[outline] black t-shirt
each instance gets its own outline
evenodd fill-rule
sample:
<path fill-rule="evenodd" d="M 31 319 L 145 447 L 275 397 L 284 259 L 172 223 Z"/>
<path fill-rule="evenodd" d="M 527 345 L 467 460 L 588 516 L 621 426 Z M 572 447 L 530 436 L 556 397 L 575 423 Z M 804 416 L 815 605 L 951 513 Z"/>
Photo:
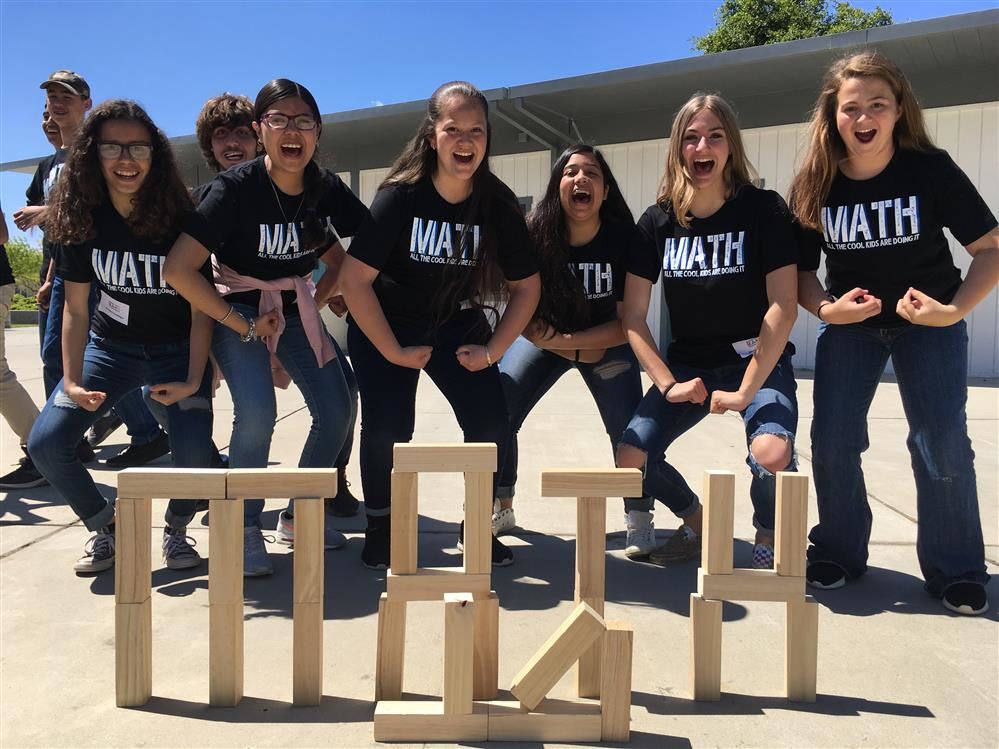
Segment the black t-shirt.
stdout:
<path fill-rule="evenodd" d="M 47 204 L 51 192 L 65 163 L 68 153 L 68 149 L 57 149 L 55 153 L 41 160 L 36 169 L 32 181 L 26 191 L 27 206 L 39 206 Z M 52 246 L 43 236 L 42 247 L 43 259 L 40 271 L 40 280 L 44 281 L 52 254 Z"/>
<path fill-rule="evenodd" d="M 456 273 L 464 275 L 468 282 L 455 298 L 462 301 L 474 295 L 470 269 L 478 265 L 481 250 L 484 208 L 472 217 L 468 215 L 471 199 L 455 204 L 448 203 L 439 194 L 429 176 L 412 185 L 389 186 L 379 190 L 371 206 L 371 214 L 351 244 L 349 255 L 380 271 L 373 288 L 387 318 L 423 323 L 433 318 L 436 302 Z M 495 233 L 497 262 L 505 280 L 522 280 L 538 272 L 537 257 L 527 232 L 524 219 L 509 188 L 492 175 L 496 191 L 505 191 L 506 197 L 496 196 L 488 208 L 490 225 Z"/>
<path fill-rule="evenodd" d="M 176 239 L 177 233 L 158 243 L 136 236 L 121 215 L 107 201 L 93 211 L 97 235 L 94 239 L 83 243 L 58 247 L 56 273 L 66 281 L 95 283 L 101 294 L 90 325 L 97 335 L 116 341 L 150 344 L 182 342 L 190 340 L 191 306 L 162 277 L 162 268 L 166 255 Z"/>
<path fill-rule="evenodd" d="M 822 250 L 826 253 L 827 290 L 837 297 L 856 287 L 863 288 L 882 301 L 882 313 L 861 323 L 872 328 L 899 327 L 911 324 L 896 313 L 896 303 L 911 286 L 947 305 L 961 284 L 961 271 L 956 267 L 942 228 L 947 227 L 962 245 L 970 244 L 996 227 L 997 220 L 965 174 L 944 150 L 921 152 L 898 149 L 881 174 L 866 180 L 853 180 L 840 173 L 835 177 L 821 213 L 822 232 L 802 231 L 802 270 L 817 270 Z"/>
<path fill-rule="evenodd" d="M 329 241 L 316 251 L 302 248 L 299 240 L 304 218 L 304 195 L 291 196 L 283 193 L 272 182 L 266 170 L 263 156 L 222 171 L 211 183 L 206 195 L 201 195 L 197 210 L 198 217 L 184 225 L 184 231 L 194 237 L 224 264 L 243 275 L 263 280 L 307 275 L 316 268 L 318 258 L 339 238 L 354 236 L 367 214 L 367 209 L 338 176 L 327 170 L 322 170 L 322 194 L 316 208 L 319 219 L 326 228 Z M 259 303 L 260 292 L 231 293 L 226 299 L 254 305 Z M 294 292 L 284 292 L 285 312 L 294 314 Z"/>
<path fill-rule="evenodd" d="M 689 230 L 674 220 L 670 206 L 652 205 L 639 220 L 638 228 L 646 243 L 642 272 L 636 274 L 651 280 L 661 268 L 664 297 L 669 309 L 673 339 L 668 352 L 668 359 L 695 366 L 714 367 L 742 360 L 732 344 L 758 337 L 769 303 L 765 277 L 774 270 L 797 263 L 797 245 L 789 210 L 778 192 L 745 186 L 713 215 L 704 219 L 692 218 Z"/>
<path fill-rule="evenodd" d="M 212 181 L 208 181 L 191 189 L 191 197 L 194 204 L 196 206 L 200 205 L 211 189 Z"/>

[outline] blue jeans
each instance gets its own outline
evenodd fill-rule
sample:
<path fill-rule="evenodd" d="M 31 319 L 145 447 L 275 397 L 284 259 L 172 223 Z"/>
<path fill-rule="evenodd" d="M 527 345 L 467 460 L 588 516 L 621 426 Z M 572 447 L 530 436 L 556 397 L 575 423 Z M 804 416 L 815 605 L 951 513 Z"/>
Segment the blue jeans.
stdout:
<path fill-rule="evenodd" d="M 872 518 L 861 466 L 861 455 L 868 447 L 867 413 L 890 355 L 909 429 L 907 442 L 915 478 L 918 520 L 917 555 L 928 592 L 939 597 L 954 582 L 969 581 L 983 584 L 987 581 L 974 461 L 966 420 L 968 339 L 965 321 L 943 328 L 914 325 L 883 330 L 856 325 L 820 325 L 816 353 L 814 392 L 814 418 L 811 432 L 814 478 L 820 521 L 810 532 L 809 561 L 834 561 L 852 578 L 866 571 Z"/>
<path fill-rule="evenodd" d="M 81 386 L 106 393 L 108 399 L 95 411 L 87 411 L 64 394 L 61 381 L 45 405 L 29 436 L 28 451 L 38 470 L 57 489 L 92 532 L 107 525 L 114 520 L 114 505 L 102 496 L 87 470 L 75 455 L 80 440 L 89 427 L 116 404 L 124 394 L 136 392 L 145 384 L 187 380 L 189 364 L 189 346 L 187 342 L 167 344 L 147 345 L 111 341 L 91 334 L 84 354 Z M 205 376 L 197 393 L 167 408 L 172 460 L 175 467 L 208 467 L 211 455 L 211 378 Z M 168 506 L 167 521 L 173 527 L 184 527 L 194 514 L 195 501 L 174 498 Z"/>
<path fill-rule="evenodd" d="M 351 319 L 348 330 L 348 345 L 356 372 L 361 403 L 360 462 L 365 508 L 368 516 L 386 516 L 390 514 L 393 444 L 411 442 L 415 424 L 416 394 L 420 370 L 397 366 L 387 361 Z M 424 370 L 451 405 L 466 442 L 495 443 L 498 449 L 498 465 L 502 465 L 509 431 L 508 418 L 497 368 L 489 367 L 478 372 L 470 372 L 458 363 L 455 352 L 461 344 L 484 344 L 492 333 L 482 311 L 469 309 L 458 312 L 435 330 L 396 321 L 388 321 L 401 346 L 432 345 L 434 350 Z"/>
<path fill-rule="evenodd" d="M 677 364 L 668 365 L 679 382 L 701 377 L 709 393 L 703 404 L 668 402 L 653 385 L 642 400 L 621 441 L 653 455 L 663 452 L 677 439 L 709 414 L 711 393 L 716 390 L 735 391 L 740 387 L 749 359 L 735 364 L 706 369 Z M 796 385 L 790 353 L 785 351 L 748 407 L 741 413 L 744 423 L 747 448 L 755 437 L 766 434 L 778 435 L 787 439 L 792 446 L 791 463 L 782 470 L 795 471 L 797 467 L 793 447 L 797 425 Z M 680 518 L 691 516 L 699 506 L 698 498 L 677 470 L 667 462 L 646 462 L 644 482 L 645 491 L 663 502 Z M 773 533 L 775 526 L 775 505 L 776 475 L 757 463 L 749 450 L 746 460 L 752 474 L 750 494 L 754 510 L 753 522 L 756 529 Z"/>
<path fill-rule="evenodd" d="M 595 363 L 575 363 L 555 354 L 537 347 L 527 339 L 519 337 L 504 355 L 498 366 L 509 413 L 511 433 L 505 460 L 500 469 L 496 497 L 501 499 L 512 498 L 515 494 L 519 456 L 518 433 L 526 418 L 540 400 L 566 372 L 574 367 L 579 371 L 597 406 L 611 445 L 612 457 L 622 435 L 642 397 L 640 368 L 630 347 L 626 344 L 609 349 L 601 360 Z M 653 506 L 652 497 L 625 498 L 625 510 L 650 511 Z"/>
<path fill-rule="evenodd" d="M 212 351 L 230 389 L 234 410 L 232 434 L 229 449 L 230 468 L 262 468 L 267 466 L 271 442 L 276 421 L 276 401 L 269 353 L 263 341 L 243 343 L 235 332 L 222 324 L 214 327 Z M 304 397 L 312 421 L 299 462 L 299 467 L 332 468 L 340 454 L 353 419 L 352 405 L 339 357 L 320 368 L 307 338 L 300 318 L 289 316 L 278 344 L 276 355 Z M 259 525 L 264 499 L 249 499 L 244 504 L 244 522 L 246 526 Z M 248 305 L 234 304 L 235 311 L 247 318 L 256 317 L 260 311 Z"/>
<path fill-rule="evenodd" d="M 65 289 L 63 280 L 56 275 L 53 279 L 49 310 L 45 317 L 45 327 L 42 342 L 41 354 L 43 366 L 43 381 L 46 398 L 50 398 L 63 377 L 62 338 L 63 310 L 65 299 Z M 114 409 L 126 426 L 131 442 L 138 444 L 148 443 L 159 435 L 159 426 L 143 401 L 141 389 L 122 395 Z M 99 292 L 96 286 L 92 284 L 89 302 L 91 317 L 96 306 Z"/>

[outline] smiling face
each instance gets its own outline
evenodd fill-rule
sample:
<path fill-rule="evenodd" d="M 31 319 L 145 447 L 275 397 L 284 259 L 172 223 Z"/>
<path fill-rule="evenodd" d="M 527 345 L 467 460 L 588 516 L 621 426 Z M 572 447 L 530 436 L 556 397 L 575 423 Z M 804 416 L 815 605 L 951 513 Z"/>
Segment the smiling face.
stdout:
<path fill-rule="evenodd" d="M 62 141 L 60 128 L 51 117 L 47 109 L 43 110 L 42 121 L 42 130 L 49 144 L 57 148 L 61 147 Z"/>
<path fill-rule="evenodd" d="M 63 86 L 56 84 L 50 84 L 46 90 L 47 108 L 51 117 L 62 130 L 74 131 L 79 127 L 91 105 L 91 100 L 71 92 Z"/>
<path fill-rule="evenodd" d="M 609 189 L 605 183 L 604 176 L 600 165 L 592 153 L 576 153 L 571 156 L 563 169 L 559 187 L 560 201 L 567 224 L 585 224 L 599 219 L 599 210 L 607 196 Z"/>
<path fill-rule="evenodd" d="M 266 120 L 269 114 L 280 114 L 290 118 L 305 115 L 319 119 L 302 98 L 296 96 L 278 100 L 265 111 L 261 117 L 261 121 L 253 123 L 254 129 L 260 137 L 272 167 L 285 172 L 301 173 L 314 155 L 320 131 L 318 126 L 311 130 L 297 130 L 293 122 L 285 129 L 278 129 L 267 124 Z"/>
<path fill-rule="evenodd" d="M 437 171 L 434 178 L 452 186 L 470 181 L 485 157 L 487 142 L 487 123 L 486 114 L 479 103 L 473 99 L 461 96 L 452 96 L 444 102 L 429 143 L 437 151 Z"/>
<path fill-rule="evenodd" d="M 257 153 L 257 137 L 251 125 L 247 123 L 238 125 L 223 125 L 215 128 L 212 133 L 211 140 L 212 153 L 222 170 L 254 158 Z"/>
<path fill-rule="evenodd" d="M 100 158 L 101 170 L 113 202 L 126 204 L 139 191 L 151 168 L 152 159 L 144 160 L 135 159 L 123 149 L 119 156 L 113 159 Z M 133 120 L 119 120 L 106 121 L 101 127 L 99 134 L 99 142 L 123 145 L 143 144 L 152 145 L 152 135 L 144 125 Z"/>
<path fill-rule="evenodd" d="M 718 188 L 725 190 L 724 170 L 730 156 L 728 138 L 721 121 L 710 109 L 704 108 L 692 117 L 682 135 L 682 156 L 684 164 L 695 189 Z"/>
<path fill-rule="evenodd" d="M 888 82 L 879 77 L 852 77 L 843 82 L 837 94 L 836 107 L 836 126 L 846 148 L 848 158 L 857 166 L 875 166 L 882 163 L 887 164 L 894 152 L 893 130 L 901 114 L 897 100 Z"/>

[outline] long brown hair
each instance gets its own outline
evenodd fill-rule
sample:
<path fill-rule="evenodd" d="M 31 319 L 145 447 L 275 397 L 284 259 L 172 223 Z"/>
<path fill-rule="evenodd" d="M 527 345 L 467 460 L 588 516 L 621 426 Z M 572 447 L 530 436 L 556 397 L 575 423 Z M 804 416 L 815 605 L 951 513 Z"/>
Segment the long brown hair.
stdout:
<path fill-rule="evenodd" d="M 724 129 L 729 149 L 729 158 L 723 169 L 723 177 L 729 198 L 743 186 L 756 183 L 758 179 L 757 172 L 746 156 L 736 116 L 730 104 L 719 95 L 697 92 L 678 111 L 673 121 L 664 172 L 658 187 L 657 203 L 669 205 L 680 226 L 689 227 L 688 214 L 696 193 L 691 176 L 683 160 L 683 136 L 691 121 L 697 114 L 706 109 L 716 116 Z"/>
<path fill-rule="evenodd" d="M 900 113 L 893 131 L 893 140 L 896 148 L 919 151 L 933 150 L 934 146 L 927 132 L 922 111 L 907 79 L 902 71 L 892 60 L 872 49 L 838 59 L 832 64 L 825 74 L 820 93 L 810 119 L 808 145 L 802 165 L 791 184 L 789 205 L 801 224 L 812 229 L 820 229 L 820 213 L 842 160 L 846 158 L 846 147 L 836 125 L 837 98 L 840 88 L 847 80 L 858 77 L 876 77 L 886 82 L 894 94 Z"/>
<path fill-rule="evenodd" d="M 97 235 L 92 212 L 108 198 L 107 186 L 101 168 L 98 147 L 101 129 L 106 122 L 117 120 L 131 120 L 144 126 L 149 133 L 153 149 L 149 172 L 132 200 L 133 209 L 125 220 L 135 235 L 155 241 L 167 240 L 178 232 L 181 216 L 193 207 L 189 194 L 178 172 L 173 154 L 167 138 L 138 104 L 130 100 L 114 99 L 99 104 L 84 122 L 74 142 L 53 192 L 46 232 L 48 241 L 63 244 L 74 244 L 92 239 Z"/>

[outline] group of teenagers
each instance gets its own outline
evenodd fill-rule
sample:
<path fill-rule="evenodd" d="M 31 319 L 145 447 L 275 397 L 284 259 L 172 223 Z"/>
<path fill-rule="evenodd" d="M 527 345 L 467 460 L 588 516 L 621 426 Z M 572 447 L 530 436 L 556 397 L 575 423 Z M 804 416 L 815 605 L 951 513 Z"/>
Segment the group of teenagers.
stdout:
<path fill-rule="evenodd" d="M 312 419 L 299 467 L 346 467 L 356 420 L 360 414 L 360 472 L 367 523 L 360 561 L 374 570 L 389 566 L 392 445 L 412 440 L 419 372 L 425 372 L 450 403 L 466 441 L 496 443 L 499 469 L 494 478 L 493 565 L 512 564 L 512 552 L 495 537 L 514 529 L 519 430 L 540 398 L 570 369 L 578 370 L 598 407 L 617 466 L 643 469 L 643 496 L 624 499 L 627 557 L 667 565 L 700 558 L 702 513 L 698 497 L 666 455 L 671 444 L 710 413 L 737 412 L 744 422 L 754 527 L 753 568 L 774 566 L 775 473 L 796 470 L 797 399 L 789 336 L 800 306 L 818 318 L 811 451 L 819 518 L 809 537 L 807 582 L 815 588 L 836 589 L 866 572 L 872 518 L 860 458 L 868 446 L 867 413 L 890 356 L 907 418 L 918 509 L 917 554 L 927 590 L 953 612 L 977 615 L 988 609 L 986 569 L 972 450 L 966 423 L 968 339 L 965 318 L 999 279 L 999 229 L 994 215 L 950 155 L 934 147 L 908 80 L 893 62 L 873 50 L 833 62 L 822 83 L 803 156 L 786 203 L 777 192 L 759 188 L 731 106 L 717 94 L 695 94 L 675 114 L 656 202 L 635 221 L 604 157 L 592 145 L 573 144 L 556 159 L 544 193 L 525 219 L 515 195 L 489 170 L 490 128 L 487 98 L 469 82 L 447 82 L 431 95 L 424 117 L 367 208 L 333 172 L 316 163 L 323 120 L 308 89 L 285 78 L 266 83 L 253 102 L 227 93 L 208 101 L 197 121 L 197 138 L 217 177 L 190 193 L 180 178 L 168 140 L 136 102 L 112 99 L 94 107 L 75 134 L 43 224 L 65 292 L 62 335 L 63 378 L 35 422 L 26 445 L 31 461 L 93 533 L 77 572 L 108 570 L 114 562 L 114 504 L 102 495 L 76 453 L 82 436 L 112 406 L 141 389 L 167 431 L 174 466 L 207 468 L 214 460 L 211 400 L 218 375 L 227 381 L 234 412 L 228 459 L 231 468 L 266 467 L 276 418 L 275 385 L 300 389 Z M 199 508 L 194 500 L 172 499 L 166 511 L 162 553 L 168 568 L 191 567 L 202 561 L 185 530 Z M 264 500 L 245 501 L 244 575 L 272 573 L 260 526 Z M 660 278 L 673 340 L 661 351 L 647 324 L 651 293 Z M 328 516 L 356 514 L 358 502 L 343 487 L 327 504 L 326 548 L 344 545 Z M 349 363 L 320 319 L 326 305 L 347 316 Z M 656 498 L 682 521 L 677 531 L 657 546 L 652 520 Z M 963 280 L 948 247 L 946 226 L 973 258 Z M 42 84 L 49 95 L 76 94 L 71 74 L 61 71 Z M 294 503 L 278 517 L 278 540 L 294 544 Z M 816 275 L 825 255 L 825 286 Z M 653 382 L 643 394 L 642 369 Z"/>

